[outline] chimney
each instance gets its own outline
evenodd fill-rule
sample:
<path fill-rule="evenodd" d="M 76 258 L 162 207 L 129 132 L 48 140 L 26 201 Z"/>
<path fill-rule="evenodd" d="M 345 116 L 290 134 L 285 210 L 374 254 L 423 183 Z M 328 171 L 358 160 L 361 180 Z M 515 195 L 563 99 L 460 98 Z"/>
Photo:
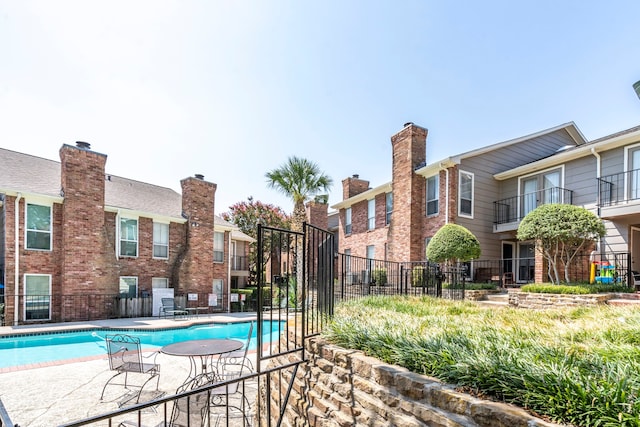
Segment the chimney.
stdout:
<path fill-rule="evenodd" d="M 90 143 L 81 141 L 76 141 L 76 147 L 81 149 L 88 150 L 91 148 Z"/>
<path fill-rule="evenodd" d="M 360 179 L 358 174 L 353 174 L 352 177 L 347 178 L 342 181 L 343 189 L 343 200 L 350 198 L 365 191 L 369 190 L 369 181 L 364 180 Z"/>

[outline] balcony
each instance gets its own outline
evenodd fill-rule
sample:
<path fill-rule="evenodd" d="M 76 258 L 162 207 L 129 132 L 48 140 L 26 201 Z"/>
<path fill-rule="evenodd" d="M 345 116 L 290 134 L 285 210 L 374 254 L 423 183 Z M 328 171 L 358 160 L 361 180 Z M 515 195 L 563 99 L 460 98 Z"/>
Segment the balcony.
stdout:
<path fill-rule="evenodd" d="M 634 214 L 637 214 L 640 206 L 640 169 L 604 176 L 597 179 L 598 183 L 598 197 L 597 204 L 601 209 L 601 216 L 605 218 L 617 217 Z"/>
<path fill-rule="evenodd" d="M 235 256 L 231 256 L 231 270 L 236 271 L 248 271 L 249 269 L 249 261 L 247 256 L 239 256 L 233 255 Z"/>
<path fill-rule="evenodd" d="M 531 211 L 540 205 L 552 203 L 572 204 L 573 200 L 573 191 L 558 187 L 552 187 L 522 195 L 494 201 L 494 232 L 500 232 L 516 230 L 521 220 Z"/>

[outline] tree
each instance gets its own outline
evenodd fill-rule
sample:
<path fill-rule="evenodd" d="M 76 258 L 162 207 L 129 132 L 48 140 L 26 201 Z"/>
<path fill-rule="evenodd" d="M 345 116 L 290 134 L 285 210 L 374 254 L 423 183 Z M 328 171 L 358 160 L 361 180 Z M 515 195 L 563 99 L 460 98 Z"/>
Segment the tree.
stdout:
<path fill-rule="evenodd" d="M 268 172 L 265 174 L 268 186 L 279 191 L 292 199 L 294 203 L 294 208 L 291 223 L 291 229 L 295 231 L 302 231 L 302 226 L 306 216 L 304 202 L 321 191 L 328 191 L 332 184 L 332 179 L 320 171 L 318 165 L 306 159 L 293 156 L 288 158 L 287 162 L 278 168 Z"/>
<path fill-rule="evenodd" d="M 220 214 L 223 219 L 234 224 L 244 233 L 257 240 L 257 234 L 258 224 L 276 228 L 290 228 L 290 217 L 280 207 L 270 204 L 266 204 L 259 201 L 254 201 L 250 195 L 247 200 L 236 203 L 229 207 L 230 211 Z M 257 241 L 250 243 L 249 260 L 249 267 L 251 272 L 257 272 Z M 264 251 L 265 255 L 269 256 L 269 251 Z"/>
<path fill-rule="evenodd" d="M 239 202 L 229 207 L 229 211 L 221 214 L 221 216 L 224 220 L 232 223 L 238 227 L 242 232 L 256 239 L 257 239 L 257 228 L 258 224 L 278 228 L 285 228 L 289 227 L 290 218 L 280 207 L 270 204 L 263 203 L 259 201 L 254 201 L 252 196 L 249 196 L 246 201 Z"/>
<path fill-rule="evenodd" d="M 517 232 L 517 239 L 522 240 L 536 240 L 536 248 L 548 262 L 548 274 L 551 281 L 556 284 L 560 283 L 558 264 L 561 260 L 564 265 L 564 279 L 569 284 L 569 268 L 574 257 L 590 243 L 602 238 L 606 233 L 603 221 L 593 213 L 582 207 L 566 204 L 544 204 L 529 212 L 521 222 Z"/>
<path fill-rule="evenodd" d="M 467 261 L 478 258 L 481 252 L 480 248 L 480 244 L 476 237 L 470 231 L 464 227 L 456 224 L 446 224 L 438 230 L 429 243 L 426 252 L 427 258 L 432 261 L 439 262 L 447 262 L 451 264 L 457 261 Z"/>

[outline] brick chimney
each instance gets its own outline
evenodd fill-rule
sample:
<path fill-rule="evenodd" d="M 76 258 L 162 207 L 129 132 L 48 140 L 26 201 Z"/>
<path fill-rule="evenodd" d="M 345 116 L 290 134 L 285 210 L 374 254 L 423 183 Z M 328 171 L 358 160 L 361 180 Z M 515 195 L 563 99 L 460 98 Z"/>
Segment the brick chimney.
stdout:
<path fill-rule="evenodd" d="M 75 146 L 63 145 L 59 152 L 61 163 L 61 194 L 64 198 L 62 209 L 61 228 L 62 240 L 60 247 L 62 252 L 61 275 L 61 294 L 76 294 L 89 292 L 97 294 L 112 294 L 116 292 L 118 284 L 109 282 L 103 253 L 114 253 L 108 244 L 105 233 L 105 167 L 107 156 L 90 150 L 90 144 L 78 141 Z"/>
<path fill-rule="evenodd" d="M 343 189 L 343 200 L 350 198 L 365 191 L 369 190 L 369 181 L 363 180 L 359 178 L 359 175 L 355 174 L 351 177 L 347 178 L 342 181 Z"/>
<path fill-rule="evenodd" d="M 424 179 L 415 173 L 416 168 L 424 164 L 426 159 L 426 146 L 427 130 L 408 121 L 401 131 L 391 137 L 392 149 L 392 187 L 394 204 L 393 215 L 389 231 L 389 259 L 393 261 L 415 261 L 424 260 L 422 236 L 422 228 L 425 206 L 425 184 Z"/>
<path fill-rule="evenodd" d="M 210 292 L 213 281 L 213 267 L 214 217 L 215 193 L 217 188 L 216 184 L 205 181 L 203 175 L 197 174 L 181 181 L 182 193 L 182 208 L 183 214 L 187 219 L 186 227 L 187 239 L 187 247 L 178 278 L 178 283 L 174 285 L 182 292 L 192 292 L 205 293 Z"/>

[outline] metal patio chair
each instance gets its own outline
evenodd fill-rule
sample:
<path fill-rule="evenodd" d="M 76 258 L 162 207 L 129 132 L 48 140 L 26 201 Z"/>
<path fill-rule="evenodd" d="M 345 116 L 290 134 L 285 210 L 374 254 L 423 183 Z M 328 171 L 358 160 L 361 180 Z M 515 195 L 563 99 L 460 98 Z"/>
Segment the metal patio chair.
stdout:
<path fill-rule="evenodd" d="M 238 366 L 242 366 L 246 368 L 251 372 L 255 371 L 254 370 L 253 363 L 247 356 L 251 341 L 254 326 L 254 322 L 250 322 L 249 330 L 246 342 L 240 350 L 222 354 L 219 359 L 218 364 L 224 369 L 234 365 Z"/>
<path fill-rule="evenodd" d="M 107 386 L 112 385 L 122 385 L 128 390 L 131 388 L 138 388 L 137 392 L 131 398 L 121 403 L 123 404 L 131 400 L 135 397 L 138 404 L 143 389 L 147 383 L 156 377 L 156 390 L 158 390 L 160 369 L 160 365 L 155 362 L 155 357 L 159 353 L 155 352 L 144 358 L 147 359 L 154 358 L 151 362 L 144 362 L 139 338 L 123 334 L 117 334 L 115 335 L 106 335 L 105 339 L 108 353 L 110 370 L 117 372 L 104 385 L 100 399 L 102 400 Z M 132 385 L 128 383 L 129 374 L 134 374 L 147 377 L 142 385 Z M 114 383 L 111 381 L 124 374 L 124 383 Z"/>
<path fill-rule="evenodd" d="M 179 397 L 173 401 L 173 406 L 168 420 L 159 422 L 153 427 L 201 427 L 218 424 L 216 419 L 215 424 L 211 424 L 207 422 L 209 413 L 208 409 L 209 405 L 210 395 L 208 390 L 204 390 L 196 393 L 188 393 L 212 383 L 213 377 L 209 374 L 205 373 L 197 376 L 179 387 L 176 391 L 176 395 L 186 394 L 183 396 Z M 146 427 L 134 421 L 121 421 L 118 427 Z"/>

